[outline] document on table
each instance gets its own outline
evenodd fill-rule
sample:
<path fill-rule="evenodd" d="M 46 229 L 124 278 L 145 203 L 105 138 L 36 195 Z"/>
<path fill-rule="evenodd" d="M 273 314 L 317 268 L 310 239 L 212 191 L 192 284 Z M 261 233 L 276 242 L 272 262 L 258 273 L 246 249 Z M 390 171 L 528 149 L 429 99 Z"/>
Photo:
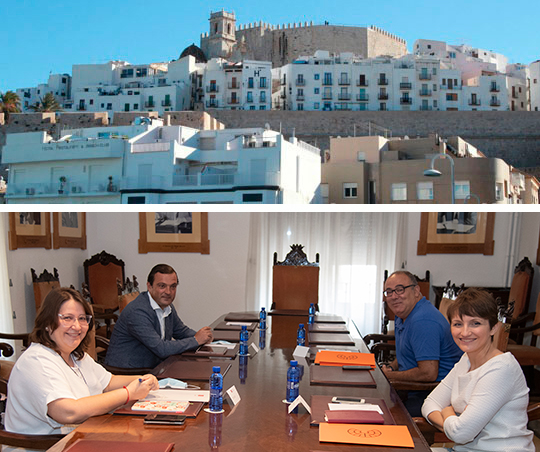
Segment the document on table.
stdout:
<path fill-rule="evenodd" d="M 230 326 L 247 326 L 249 327 L 254 322 L 238 322 L 230 321 L 225 323 L 227 324 L 225 325 Z"/>
<path fill-rule="evenodd" d="M 342 410 L 365 411 L 375 411 L 382 415 L 383 412 L 379 405 L 367 403 L 328 403 L 328 410 Z"/>
<path fill-rule="evenodd" d="M 208 402 L 210 394 L 209 390 L 195 390 L 173 389 L 158 389 L 160 390 L 151 391 L 145 399 L 149 401 L 160 400 L 180 401 L 199 402 Z"/>

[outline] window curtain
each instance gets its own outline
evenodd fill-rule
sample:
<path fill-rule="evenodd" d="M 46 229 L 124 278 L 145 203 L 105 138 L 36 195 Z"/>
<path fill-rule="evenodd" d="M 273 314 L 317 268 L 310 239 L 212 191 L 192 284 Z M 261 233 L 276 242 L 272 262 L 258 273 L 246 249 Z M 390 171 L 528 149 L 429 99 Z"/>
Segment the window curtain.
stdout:
<path fill-rule="evenodd" d="M 274 252 L 278 252 L 278 260 L 282 261 L 288 253 L 292 244 L 301 244 L 310 262 L 315 262 L 316 252 L 320 254 L 319 307 L 321 312 L 343 316 L 354 320 L 362 334 L 379 332 L 381 328 L 382 296 L 385 269 L 391 272 L 401 267 L 405 255 L 406 219 L 404 213 L 288 213 L 269 212 L 251 214 L 246 293 L 246 305 L 249 310 L 270 309 L 272 302 L 272 269 Z"/>
<path fill-rule="evenodd" d="M 8 214 L 4 213 L 0 215 L 0 237 L 2 238 L 0 241 L 0 331 L 6 333 L 13 333 L 13 318 L 10 294 L 8 269 L 7 258 L 8 221 Z M 13 345 L 13 341 L 6 341 Z"/>

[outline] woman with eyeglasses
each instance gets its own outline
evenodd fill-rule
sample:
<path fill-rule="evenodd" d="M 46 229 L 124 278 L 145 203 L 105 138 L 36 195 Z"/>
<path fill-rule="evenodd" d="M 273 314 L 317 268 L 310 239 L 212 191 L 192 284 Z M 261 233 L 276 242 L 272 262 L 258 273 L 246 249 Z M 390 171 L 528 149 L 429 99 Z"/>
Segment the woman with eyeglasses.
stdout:
<path fill-rule="evenodd" d="M 67 288 L 50 291 L 37 314 L 34 328 L 30 336 L 31 344 L 17 361 L 10 375 L 8 386 L 8 396 L 5 417 L 5 427 L 7 431 L 28 434 L 49 434 L 66 433 L 90 417 L 107 413 L 131 401 L 146 397 L 150 390 L 158 389 L 158 381 L 153 375 L 127 376 L 113 375 L 92 359 L 86 352 L 90 339 L 88 332 L 93 326 L 90 306 L 77 291 Z"/>
<path fill-rule="evenodd" d="M 447 314 L 451 325 L 451 332 L 454 340 L 464 353 L 461 359 L 427 398 L 422 408 L 422 414 L 430 423 L 446 434 L 455 444 L 453 449 L 432 448 L 433 451 L 445 451 L 534 452 L 533 433 L 527 429 L 528 388 L 521 367 L 511 353 L 504 353 L 497 349 L 493 339 L 499 325 L 497 305 L 492 296 L 486 291 L 475 289 L 468 289 L 461 293 L 450 307 Z"/>

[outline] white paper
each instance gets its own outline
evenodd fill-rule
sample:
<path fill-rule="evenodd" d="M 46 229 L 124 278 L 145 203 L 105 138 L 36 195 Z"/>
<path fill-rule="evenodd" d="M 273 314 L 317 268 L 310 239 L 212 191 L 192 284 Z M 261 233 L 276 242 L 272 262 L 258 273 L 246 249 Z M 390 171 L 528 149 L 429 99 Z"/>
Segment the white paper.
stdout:
<path fill-rule="evenodd" d="M 302 404 L 311 415 L 311 408 L 303 398 L 300 394 L 289 406 L 288 409 L 288 413 L 290 413 L 300 404 Z"/>
<path fill-rule="evenodd" d="M 379 406 L 375 404 L 363 403 L 364 404 L 346 403 L 329 403 L 328 406 L 329 410 L 341 410 L 364 411 L 376 411 L 382 415 L 383 415 L 383 412 Z"/>
<path fill-rule="evenodd" d="M 234 385 L 226 391 L 226 393 L 229 397 L 233 404 L 235 406 L 239 403 L 241 399 L 239 394 L 235 386 Z"/>
<path fill-rule="evenodd" d="M 249 347 L 252 347 L 256 355 L 259 351 L 259 347 L 253 342 L 252 342 Z"/>
<path fill-rule="evenodd" d="M 217 346 L 216 345 L 229 349 L 233 349 L 235 348 L 237 344 L 228 342 L 226 341 L 215 341 L 207 345 Z"/>
<path fill-rule="evenodd" d="M 309 353 L 309 347 L 302 346 L 298 345 L 295 349 L 293 353 L 293 356 L 296 357 L 305 358 Z"/>
<path fill-rule="evenodd" d="M 252 322 L 227 322 L 226 325 L 229 326 L 251 326 L 252 324 Z"/>
<path fill-rule="evenodd" d="M 158 389 L 160 390 L 151 391 L 144 400 L 164 400 L 179 401 L 202 402 L 208 402 L 210 397 L 210 390 L 200 390 L 168 389 Z"/>
<path fill-rule="evenodd" d="M 317 329 L 321 330 L 324 329 L 333 329 L 346 330 L 346 328 L 347 327 L 338 325 L 330 324 L 317 324 Z"/>

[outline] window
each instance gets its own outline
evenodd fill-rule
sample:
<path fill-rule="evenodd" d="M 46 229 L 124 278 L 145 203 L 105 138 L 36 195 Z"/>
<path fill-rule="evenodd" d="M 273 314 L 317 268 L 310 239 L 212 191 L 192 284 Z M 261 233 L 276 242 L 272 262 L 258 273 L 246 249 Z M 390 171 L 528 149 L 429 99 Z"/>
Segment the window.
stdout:
<path fill-rule="evenodd" d="M 392 184 L 391 185 L 391 201 L 406 201 L 407 199 L 407 187 L 406 183 L 394 183 Z"/>
<path fill-rule="evenodd" d="M 319 94 L 320 92 L 320 88 L 314 88 L 314 94 Z"/>
<path fill-rule="evenodd" d="M 420 200 L 433 200 L 433 182 L 418 182 L 417 185 L 417 199 Z"/>
<path fill-rule="evenodd" d="M 365 152 L 363 151 L 358 151 L 357 154 L 357 161 L 361 162 L 365 162 L 366 160 Z"/>
<path fill-rule="evenodd" d="M 298 103 L 297 108 L 297 110 L 302 111 L 304 110 L 304 104 L 302 103 Z"/>
<path fill-rule="evenodd" d="M 456 181 L 455 184 L 455 199 L 466 199 L 467 197 L 470 193 L 470 182 L 468 181 Z"/>
<path fill-rule="evenodd" d="M 266 106 L 264 105 L 260 105 L 259 108 L 259 110 L 266 110 Z"/>
<path fill-rule="evenodd" d="M 260 80 L 260 88 L 267 88 L 267 81 L 266 77 L 261 77 Z"/>
<path fill-rule="evenodd" d="M 343 198 L 357 198 L 357 183 L 343 183 Z"/>
<path fill-rule="evenodd" d="M 458 96 L 457 93 L 447 93 L 446 96 L 446 100 L 449 101 L 456 101 L 458 100 Z"/>
<path fill-rule="evenodd" d="M 248 80 L 248 88 L 253 88 L 254 86 L 254 81 L 253 77 L 249 77 Z"/>
<path fill-rule="evenodd" d="M 242 200 L 244 203 L 253 202 L 258 203 L 263 202 L 263 194 L 261 193 L 247 193 L 242 195 Z"/>
<path fill-rule="evenodd" d="M 315 102 L 314 105 L 314 109 L 317 110 L 320 108 L 320 104 L 319 102 Z"/>
<path fill-rule="evenodd" d="M 320 78 L 320 74 L 314 74 L 314 80 L 319 80 Z"/>
<path fill-rule="evenodd" d="M 112 103 L 107 103 L 107 110 L 112 110 Z"/>
<path fill-rule="evenodd" d="M 260 101 L 261 103 L 265 103 L 266 101 L 266 93 L 265 91 L 261 91 L 260 94 Z"/>
<path fill-rule="evenodd" d="M 253 92 L 249 91 L 247 93 L 247 101 L 248 103 L 252 103 L 253 101 Z"/>
<path fill-rule="evenodd" d="M 496 201 L 503 201 L 504 197 L 504 188 L 503 183 L 496 183 L 495 186 L 495 197 Z"/>

